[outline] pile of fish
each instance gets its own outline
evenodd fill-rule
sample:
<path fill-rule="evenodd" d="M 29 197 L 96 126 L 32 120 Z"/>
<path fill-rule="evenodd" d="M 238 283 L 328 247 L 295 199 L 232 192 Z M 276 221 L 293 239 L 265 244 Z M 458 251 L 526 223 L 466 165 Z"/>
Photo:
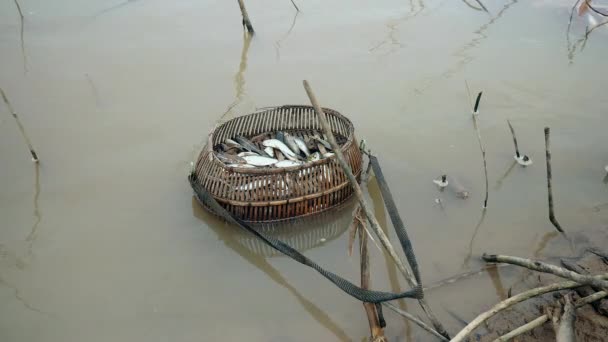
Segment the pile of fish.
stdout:
<path fill-rule="evenodd" d="M 270 167 L 281 168 L 297 166 L 333 156 L 331 145 L 327 142 L 324 136 L 315 131 L 310 134 L 302 135 L 303 139 L 287 132 L 280 131 L 271 133 L 265 133 L 249 139 L 239 135 L 227 139 L 223 142 L 215 146 L 214 151 L 217 158 L 229 167 L 253 168 L 256 167 Z"/>

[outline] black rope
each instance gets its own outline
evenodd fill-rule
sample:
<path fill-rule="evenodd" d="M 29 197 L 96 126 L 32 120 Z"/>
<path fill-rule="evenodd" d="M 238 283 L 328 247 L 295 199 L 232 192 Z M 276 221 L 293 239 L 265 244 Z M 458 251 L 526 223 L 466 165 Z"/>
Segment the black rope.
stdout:
<path fill-rule="evenodd" d="M 412 270 L 415 278 L 419 285 L 421 285 L 421 279 L 417 262 L 410 239 L 409 238 L 403 222 L 400 216 L 389 188 L 384 177 L 376 156 L 369 155 L 369 159 L 379 186 L 383 198 L 394 228 L 400 242 L 405 255 Z"/>
<path fill-rule="evenodd" d="M 351 296 L 363 302 L 378 303 L 404 298 L 414 298 L 419 299 L 423 297 L 422 287 L 420 285 L 408 291 L 400 293 L 394 293 L 362 289 L 345 279 L 331 272 L 326 270 L 290 246 L 283 242 L 255 229 L 238 218 L 233 216 L 217 202 L 209 192 L 201 186 L 195 173 L 191 173 L 188 179 L 199 201 L 206 205 L 211 210 L 231 223 L 235 224 L 251 233 L 262 240 L 266 244 L 298 262 L 314 269 L 342 290 Z"/>

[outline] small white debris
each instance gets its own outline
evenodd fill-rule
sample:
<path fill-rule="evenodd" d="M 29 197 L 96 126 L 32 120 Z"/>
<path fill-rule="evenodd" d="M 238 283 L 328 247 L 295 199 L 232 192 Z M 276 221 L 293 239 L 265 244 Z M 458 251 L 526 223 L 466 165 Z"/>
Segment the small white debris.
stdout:
<path fill-rule="evenodd" d="M 530 158 L 526 155 L 520 155 L 519 158 L 516 154 L 514 157 L 518 164 L 519 164 L 522 166 L 528 166 L 533 164 L 532 159 Z"/>

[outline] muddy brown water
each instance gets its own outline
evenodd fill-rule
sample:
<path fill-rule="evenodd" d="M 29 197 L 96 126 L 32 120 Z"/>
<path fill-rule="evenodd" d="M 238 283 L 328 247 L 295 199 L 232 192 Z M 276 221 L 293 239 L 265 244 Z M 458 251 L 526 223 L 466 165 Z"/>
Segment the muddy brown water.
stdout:
<path fill-rule="evenodd" d="M 0 112 L 0 341 L 184 341 L 237 340 L 258 341 L 361 340 L 369 333 L 362 305 L 336 289 L 314 272 L 263 249 L 255 241 L 207 214 L 194 202 L 185 178 L 190 163 L 209 130 L 225 112 L 225 120 L 268 105 L 308 103 L 301 81 L 308 78 L 321 103 L 348 116 L 380 160 L 415 247 L 426 284 L 482 266 L 478 256 L 485 251 L 543 258 L 572 254 L 547 221 L 543 127 L 551 126 L 556 213 L 563 227 L 577 237 L 581 248 L 589 244 L 605 246 L 608 217 L 608 186 L 602 182 L 608 162 L 605 61 L 608 56 L 608 25 L 593 31 L 586 41 L 580 40 L 593 17 L 575 15 L 567 36 L 571 1 L 487 1 L 489 14 L 472 9 L 460 1 L 297 1 L 302 12 L 297 14 L 289 1 L 247 1 L 257 35 L 244 40 L 237 3 L 226 1 L 19 1 L 24 15 L 23 32 L 14 1 L 0 1 L 0 84 L 13 103 L 42 161 L 38 167 L 32 164 L 17 127 L 4 106 Z M 347 257 L 347 230 L 353 206 L 318 220 L 285 228 L 302 232 L 277 232 L 316 261 L 358 282 L 358 254 Z M 468 320 L 504 296 L 521 274 L 507 267 L 428 292 L 430 303 L 452 333 L 461 326 L 444 308 Z M 490 188 L 489 207 L 480 225 L 484 186 L 482 166 L 464 80 L 474 92 L 484 90 L 479 121 L 487 151 Z M 372 285 L 379 290 L 404 290 L 407 284 L 372 244 Z M 421 340 L 429 336 L 386 311 L 389 340 Z M 462 201 L 448 191 L 440 194 L 430 180 L 444 172 L 456 176 L 471 191 L 471 198 Z M 522 150 L 535 160 L 531 168 L 512 167 L 513 149 L 506 118 L 514 124 Z M 367 188 L 380 222 L 389 224 L 373 177 Z M 419 314 L 417 304 L 407 301 L 400 305 Z M 434 202 L 441 197 L 444 209 Z"/>

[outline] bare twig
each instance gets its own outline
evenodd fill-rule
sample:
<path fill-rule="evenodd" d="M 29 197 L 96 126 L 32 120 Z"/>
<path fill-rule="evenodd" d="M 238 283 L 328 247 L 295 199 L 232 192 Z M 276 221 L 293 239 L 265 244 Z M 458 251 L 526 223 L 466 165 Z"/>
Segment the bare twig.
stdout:
<path fill-rule="evenodd" d="M 422 289 L 416 280 L 411 270 L 407 268 L 395 251 L 388 238 L 380 226 L 371 208 L 368 204 L 355 177 L 346 161 L 340 148 L 336 141 L 325 114 L 319 105 L 314 94 L 307 81 L 304 79 L 303 84 L 309 98 L 317 114 L 320 123 L 335 153 L 339 163 L 350 182 L 373 231 L 378 237 L 382 245 L 389 254 L 412 288 L 419 288 L 422 292 Z M 420 298 L 419 303 L 437 330 L 443 335 L 447 337 L 447 332 L 435 316 L 424 298 Z"/>
<path fill-rule="evenodd" d="M 449 341 L 447 338 L 440 334 L 431 327 L 419 319 L 415 316 L 399 308 L 393 304 L 386 301 L 383 305 L 416 324 L 420 327 L 438 338 L 443 341 Z"/>
<path fill-rule="evenodd" d="M 243 0 L 238 0 L 238 2 L 242 15 L 242 24 L 250 34 L 254 35 L 254 30 L 245 7 Z"/>
<path fill-rule="evenodd" d="M 579 283 L 572 281 L 567 281 L 529 290 L 513 296 L 497 304 L 489 310 L 481 314 L 474 319 L 451 340 L 451 342 L 461 342 L 478 327 L 490 318 L 502 311 L 514 305 L 529 299 L 551 292 L 574 288 L 580 286 Z"/>
<path fill-rule="evenodd" d="M 486 13 L 489 13 L 488 9 L 485 6 L 480 0 L 475 0 Z"/>
<path fill-rule="evenodd" d="M 296 12 L 300 12 L 299 8 L 298 7 L 294 1 L 295 0 L 291 0 L 291 2 L 296 10 L 298 11 Z"/>
<path fill-rule="evenodd" d="M 538 327 L 543 325 L 550 318 L 546 315 L 542 315 L 530 322 L 521 326 L 498 338 L 493 341 L 496 342 L 505 342 L 515 337 L 530 331 Z M 574 309 L 577 309 L 584 306 L 584 305 L 589 304 L 606 297 L 608 293 L 604 291 L 600 291 L 593 294 L 580 299 L 574 304 Z"/>
<path fill-rule="evenodd" d="M 483 205 L 484 211 L 487 207 L 488 199 L 488 185 L 489 187 L 486 156 L 486 152 L 484 147 L 482 141 L 480 130 L 476 117 L 479 113 L 478 111 L 481 97 L 483 92 L 479 92 L 473 108 L 473 116 L 474 124 L 477 134 L 479 144 L 482 156 L 484 169 L 485 181 L 485 197 Z"/>
<path fill-rule="evenodd" d="M 550 128 L 545 126 L 544 131 L 545 138 L 546 156 L 547 184 L 548 194 L 549 219 L 556 229 L 563 234 L 565 233 L 561 226 L 558 222 L 555 217 L 554 210 L 553 198 L 552 189 L 552 172 L 551 163 L 550 140 Z"/>
<path fill-rule="evenodd" d="M 7 96 L 4 91 L 0 87 L 0 94 L 2 97 L 5 104 L 15 120 L 24 139 L 29 149 L 32 159 L 37 164 L 39 160 L 37 154 L 34 149 L 25 131 L 24 127 L 21 122 L 17 114 L 13 108 Z"/>
<path fill-rule="evenodd" d="M 367 242 L 367 237 L 363 229 L 359 229 L 358 231 L 360 250 L 361 285 L 361 288 L 366 289 L 370 289 L 370 279 L 369 258 Z M 374 341 L 384 336 L 384 330 L 379 321 L 376 306 L 372 303 L 363 303 L 369 323 L 371 336 Z"/>
<path fill-rule="evenodd" d="M 508 125 L 510 129 L 512 135 L 515 148 L 516 157 L 518 158 L 520 157 L 520 153 L 518 148 L 518 144 L 514 129 L 512 125 L 508 119 L 507 121 Z"/>
<path fill-rule="evenodd" d="M 587 7 L 593 11 L 594 12 L 602 16 L 607 17 L 608 17 L 608 13 L 603 12 L 597 9 L 592 5 L 591 4 L 589 0 L 585 0 Z"/>
<path fill-rule="evenodd" d="M 552 274 L 557 276 L 575 281 L 582 285 L 589 285 L 604 289 L 608 289 L 608 281 L 605 280 L 605 276 L 596 276 L 582 275 L 557 266 L 545 263 L 540 261 L 511 256 L 501 255 L 492 255 L 484 254 L 483 259 L 487 262 L 494 262 L 507 263 L 527 268 L 535 271 Z"/>
<path fill-rule="evenodd" d="M 21 49 L 24 66 L 24 72 L 28 72 L 27 63 L 27 56 L 25 51 L 24 30 L 24 16 L 20 5 L 18 1 L 19 0 L 14 0 L 14 3 L 18 11 L 20 18 L 20 37 Z"/>

